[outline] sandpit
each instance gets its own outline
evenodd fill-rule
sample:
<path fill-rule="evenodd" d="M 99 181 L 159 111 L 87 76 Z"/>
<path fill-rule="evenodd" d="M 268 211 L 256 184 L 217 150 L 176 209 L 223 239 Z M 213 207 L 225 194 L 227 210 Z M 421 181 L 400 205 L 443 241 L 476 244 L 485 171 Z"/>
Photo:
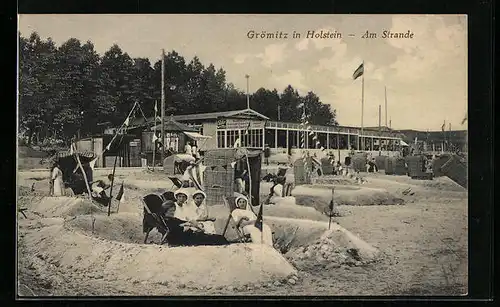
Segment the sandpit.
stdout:
<path fill-rule="evenodd" d="M 249 284 L 271 282 L 284 279 L 296 274 L 296 269 L 280 254 L 275 250 L 267 246 L 251 244 L 233 244 L 225 246 L 207 246 L 171 248 L 157 245 L 142 245 L 112 241 L 100 238 L 88 236 L 63 225 L 54 225 L 37 230 L 24 238 L 26 246 L 39 258 L 61 270 L 85 276 L 89 278 L 113 280 L 114 282 L 153 283 L 167 284 L 173 287 L 238 287 Z"/>
<path fill-rule="evenodd" d="M 400 205 L 404 204 L 404 199 L 397 197 L 384 189 L 378 188 L 371 188 L 355 186 L 346 186 L 336 185 L 334 195 L 334 203 L 340 206 L 359 206 L 382 205 Z M 332 198 L 332 185 L 302 185 L 296 187 L 292 192 L 293 196 L 295 196 L 297 204 L 312 207 L 321 212 L 326 212 L 328 205 Z"/>
<path fill-rule="evenodd" d="M 294 248 L 287 254 L 287 258 L 300 270 L 314 271 L 319 270 L 337 268 L 343 265 L 354 266 L 361 266 L 378 260 L 380 253 L 377 249 L 368 244 L 337 224 L 333 224 L 330 230 L 325 231 L 321 237 L 314 241 L 308 244 Z"/>
<path fill-rule="evenodd" d="M 60 196 L 56 197 L 42 197 L 39 201 L 33 202 L 28 210 L 44 217 L 62 217 L 84 215 L 94 213 L 104 212 L 104 208 L 97 205 L 82 197 L 73 197 Z"/>

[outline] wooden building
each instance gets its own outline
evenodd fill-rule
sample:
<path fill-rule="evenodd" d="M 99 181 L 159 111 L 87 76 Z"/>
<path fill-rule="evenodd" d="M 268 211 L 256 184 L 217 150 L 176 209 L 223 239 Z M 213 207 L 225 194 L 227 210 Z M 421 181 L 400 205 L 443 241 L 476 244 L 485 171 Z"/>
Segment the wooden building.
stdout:
<path fill-rule="evenodd" d="M 272 154 L 287 152 L 292 153 L 300 149 L 300 136 L 305 134 L 305 146 L 310 152 L 321 151 L 313 139 L 314 135 L 327 151 L 333 151 L 343 159 L 351 149 L 357 150 L 360 146 L 360 142 L 365 142 L 365 151 L 372 151 L 378 155 L 378 150 L 382 148 L 382 154 L 392 156 L 401 149 L 401 136 L 391 131 L 380 131 L 373 129 L 364 129 L 362 136 L 361 129 L 356 127 L 316 125 L 311 125 L 312 134 L 301 128 L 299 123 L 273 121 L 252 109 L 230 111 L 182 115 L 172 116 L 174 120 L 196 129 L 200 135 L 212 137 L 204 142 L 203 150 L 209 149 L 232 148 L 237 139 L 241 141 L 241 146 L 250 149 L 264 149 L 268 146 Z M 139 125 L 145 123 L 145 119 L 139 119 L 134 124 Z"/>
<path fill-rule="evenodd" d="M 95 167 L 113 167 L 116 156 L 117 158 L 117 166 L 124 167 L 136 167 L 141 166 L 140 154 L 141 144 L 141 139 L 132 134 L 121 134 L 117 135 L 109 150 L 105 151 L 103 155 L 100 155 L 113 138 L 114 134 L 102 134 L 80 139 L 75 142 L 76 148 L 79 151 L 90 151 L 95 153 L 98 157 L 95 164 Z"/>

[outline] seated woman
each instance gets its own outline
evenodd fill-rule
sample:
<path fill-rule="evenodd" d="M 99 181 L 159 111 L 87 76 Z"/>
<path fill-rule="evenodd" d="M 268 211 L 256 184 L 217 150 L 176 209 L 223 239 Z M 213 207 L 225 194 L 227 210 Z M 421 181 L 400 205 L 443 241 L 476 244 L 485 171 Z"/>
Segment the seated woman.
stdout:
<path fill-rule="evenodd" d="M 255 223 L 258 217 L 253 213 L 248 204 L 248 199 L 244 196 L 238 196 L 235 201 L 237 208 L 232 211 L 231 215 L 233 219 L 236 223 L 238 228 L 242 230 L 244 234 L 249 234 L 253 243 L 263 243 L 268 245 L 273 246 L 272 232 L 268 225 L 264 224 L 262 226 L 262 233 L 256 226 L 255 228 Z"/>
<path fill-rule="evenodd" d="M 193 231 L 199 232 L 203 230 L 201 223 L 196 221 L 196 211 L 193 204 L 188 201 L 189 194 L 188 190 L 184 188 L 180 188 L 174 192 L 174 196 L 176 200 L 175 203 L 175 210 L 174 217 L 182 221 L 186 221 L 185 226 Z"/>
<path fill-rule="evenodd" d="M 91 190 L 93 195 L 92 196 L 97 202 L 102 204 L 106 206 L 109 204 L 110 199 L 111 198 L 106 195 L 106 190 L 110 188 L 113 181 L 113 175 L 109 174 L 105 180 L 98 180 L 92 183 L 91 188 Z"/>
<path fill-rule="evenodd" d="M 162 241 L 167 243 L 172 246 L 185 246 L 208 245 L 225 245 L 229 244 L 225 237 L 215 234 L 210 234 L 194 230 L 191 224 L 192 222 L 175 217 L 183 214 L 177 214 L 178 202 L 167 201 L 162 204 L 164 220 L 169 230 L 163 235 Z M 184 196 L 182 194 L 186 191 L 181 191 L 180 194 L 181 203 Z"/>
<path fill-rule="evenodd" d="M 193 219 L 200 223 L 205 233 L 212 234 L 216 233 L 214 224 L 215 218 L 209 218 L 208 213 L 208 209 L 205 203 L 206 195 L 203 191 L 197 190 L 192 194 L 193 202 L 193 207 L 195 215 Z"/>

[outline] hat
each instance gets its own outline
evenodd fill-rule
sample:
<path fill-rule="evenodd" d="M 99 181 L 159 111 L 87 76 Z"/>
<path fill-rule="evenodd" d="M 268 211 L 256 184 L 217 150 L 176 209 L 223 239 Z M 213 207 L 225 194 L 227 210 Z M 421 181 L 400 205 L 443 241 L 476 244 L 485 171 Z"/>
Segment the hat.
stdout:
<path fill-rule="evenodd" d="M 241 195 L 237 197 L 236 196 L 235 202 L 236 206 L 237 204 L 240 199 L 244 199 L 247 203 L 247 207 L 249 205 L 248 198 L 246 196 L 242 195 Z"/>
<path fill-rule="evenodd" d="M 199 194 L 203 195 L 204 198 L 206 198 L 206 196 L 205 192 L 204 192 L 201 190 L 196 190 L 192 195 L 194 199 L 194 197 L 195 195 Z"/>
<path fill-rule="evenodd" d="M 182 188 L 179 189 L 174 192 L 174 196 L 177 200 L 177 196 L 180 194 L 184 194 L 187 198 L 189 194 L 188 193 L 186 189 Z"/>

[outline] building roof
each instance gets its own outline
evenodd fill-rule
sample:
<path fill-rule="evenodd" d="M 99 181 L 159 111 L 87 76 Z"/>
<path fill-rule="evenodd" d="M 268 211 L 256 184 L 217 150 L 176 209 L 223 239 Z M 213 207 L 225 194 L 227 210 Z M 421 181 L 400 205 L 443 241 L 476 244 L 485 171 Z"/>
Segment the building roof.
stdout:
<path fill-rule="evenodd" d="M 169 120 L 164 123 L 164 131 L 171 132 L 198 132 L 198 129 L 193 128 L 188 126 L 173 119 L 173 117 L 170 117 Z M 157 125 L 152 127 L 151 130 L 156 129 L 160 129 L 161 131 L 161 123 Z"/>
<path fill-rule="evenodd" d="M 394 132 L 402 134 L 406 137 L 404 139 L 410 142 L 414 142 L 415 138 L 417 138 L 417 140 L 433 142 L 442 142 L 446 139 L 452 142 L 467 142 L 467 130 L 456 130 L 441 132 L 443 131 L 430 131 L 404 130 L 399 130 Z"/>
<path fill-rule="evenodd" d="M 262 119 L 269 120 L 269 118 L 264 115 L 257 112 L 251 109 L 242 109 L 244 110 L 226 111 L 222 112 L 202 113 L 194 114 L 180 115 L 174 116 L 174 120 L 187 121 L 197 120 L 210 119 L 215 119 L 223 117 L 257 117 Z"/>
<path fill-rule="evenodd" d="M 202 113 L 181 115 L 171 115 L 167 118 L 177 121 L 187 121 L 208 120 L 226 117 L 253 118 L 257 118 L 265 120 L 269 120 L 269 118 L 262 114 L 254 110 L 250 109 L 243 109 L 241 110 L 228 111 L 220 112 Z M 154 118 L 152 117 L 146 119 L 142 117 L 140 118 L 136 118 L 131 121 L 129 128 L 129 130 L 135 128 L 146 125 L 150 125 L 154 123 Z M 156 123 L 160 122 L 159 118 Z"/>

